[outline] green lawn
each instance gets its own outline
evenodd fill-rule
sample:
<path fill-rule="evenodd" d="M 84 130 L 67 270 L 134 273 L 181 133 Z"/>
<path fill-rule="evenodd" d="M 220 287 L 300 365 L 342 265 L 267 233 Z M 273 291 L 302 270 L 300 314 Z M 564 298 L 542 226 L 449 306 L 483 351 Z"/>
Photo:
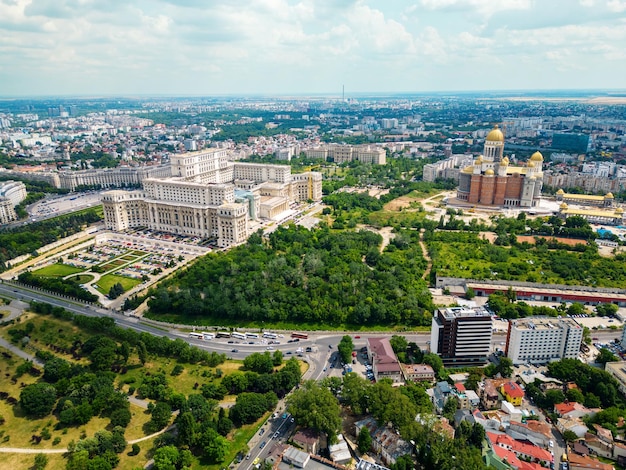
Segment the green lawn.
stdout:
<path fill-rule="evenodd" d="M 106 295 L 108 294 L 110 289 L 115 283 L 120 283 L 126 292 L 142 282 L 139 280 L 113 274 L 107 274 L 101 278 L 97 283 L 98 287 L 97 288 L 98 291 Z"/>
<path fill-rule="evenodd" d="M 80 274 L 82 275 L 72 277 L 71 279 L 80 284 L 85 284 L 93 280 L 95 276 L 88 274 Z"/>
<path fill-rule="evenodd" d="M 64 277 L 71 274 L 79 273 L 84 271 L 84 269 L 76 267 L 58 263 L 43 267 L 31 272 L 34 274 L 39 276 L 52 277 Z"/>

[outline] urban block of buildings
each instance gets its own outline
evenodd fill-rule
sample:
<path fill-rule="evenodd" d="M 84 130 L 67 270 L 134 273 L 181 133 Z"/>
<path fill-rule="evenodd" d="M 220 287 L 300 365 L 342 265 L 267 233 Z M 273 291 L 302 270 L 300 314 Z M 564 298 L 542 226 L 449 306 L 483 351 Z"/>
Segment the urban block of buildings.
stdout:
<path fill-rule="evenodd" d="M 0 224 L 6 224 L 17 219 L 17 215 L 14 208 L 27 197 L 27 192 L 24 183 L 17 181 L 5 181 L 0 183 Z"/>
<path fill-rule="evenodd" d="M 504 146 L 504 133 L 496 126 L 486 137 L 483 154 L 474 160 L 473 164 L 463 169 L 459 176 L 459 185 L 456 198 L 460 201 L 479 205 L 530 208 L 539 205 L 543 183 L 543 157 L 540 152 L 535 152 L 531 157 L 526 166 L 511 166 L 508 157 L 503 156 Z"/>
<path fill-rule="evenodd" d="M 514 320 L 509 322 L 505 353 L 511 359 L 514 365 L 525 363 L 540 364 L 563 359 L 574 359 L 578 357 L 583 337 L 583 329 L 573 318 L 551 318 L 534 317 Z"/>
<path fill-rule="evenodd" d="M 368 145 L 363 145 L 357 146 L 337 144 L 330 144 L 304 150 L 304 154 L 309 158 L 317 158 L 332 161 L 336 163 L 341 163 L 355 161 L 372 164 L 383 165 L 386 163 L 386 152 L 384 148 Z"/>
<path fill-rule="evenodd" d="M 322 178 L 321 173 L 311 172 L 292 175 L 290 166 L 233 162 L 229 161 L 227 151 L 222 149 L 210 149 L 202 151 L 173 155 L 170 160 L 170 178 L 148 178 L 143 181 L 143 191 L 114 190 L 103 193 L 102 197 L 105 225 L 108 230 L 121 231 L 135 227 L 145 227 L 162 232 L 217 239 L 218 246 L 223 247 L 244 242 L 250 234 L 250 220 L 271 219 L 288 210 L 291 204 L 306 200 L 319 201 L 322 196 L 321 188 Z"/>
<path fill-rule="evenodd" d="M 432 319 L 430 347 L 431 352 L 440 355 L 445 366 L 459 366 L 484 364 L 490 352 L 492 336 L 492 319 L 488 311 L 475 310 L 463 307 L 439 308 Z"/>

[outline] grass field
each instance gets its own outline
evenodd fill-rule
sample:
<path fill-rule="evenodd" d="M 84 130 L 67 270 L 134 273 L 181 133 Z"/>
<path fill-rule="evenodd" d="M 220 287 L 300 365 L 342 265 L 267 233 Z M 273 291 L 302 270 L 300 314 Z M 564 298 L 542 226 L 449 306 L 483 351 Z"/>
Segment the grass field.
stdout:
<path fill-rule="evenodd" d="M 89 274 L 80 274 L 82 275 L 72 277 L 71 279 L 80 284 L 85 284 L 92 281 L 94 278 L 94 276 Z"/>
<path fill-rule="evenodd" d="M 76 267 L 58 263 L 52 264 L 36 270 L 32 271 L 32 273 L 39 276 L 52 277 L 63 277 L 67 276 L 71 274 L 79 273 L 84 271 L 84 269 Z"/>
<path fill-rule="evenodd" d="M 107 274 L 100 278 L 100 279 L 97 283 L 98 285 L 97 290 L 102 293 L 106 295 L 108 294 L 110 289 L 115 283 L 120 283 L 126 292 L 142 282 L 139 280 L 113 274 Z"/>

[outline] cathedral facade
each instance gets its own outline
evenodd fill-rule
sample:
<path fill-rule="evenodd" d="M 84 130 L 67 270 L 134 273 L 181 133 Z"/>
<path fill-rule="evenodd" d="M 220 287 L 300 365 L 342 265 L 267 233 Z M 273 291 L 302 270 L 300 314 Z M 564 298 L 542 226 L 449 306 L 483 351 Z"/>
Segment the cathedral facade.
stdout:
<path fill-rule="evenodd" d="M 530 208 L 538 205 L 541 197 L 541 191 L 543 184 L 543 157 L 540 152 L 535 152 L 525 166 L 514 166 L 509 164 L 509 159 L 503 155 L 504 147 L 504 134 L 496 125 L 486 137 L 483 154 L 475 159 L 472 165 L 464 168 L 459 175 L 459 186 L 457 192 L 457 199 L 471 204 L 490 206 Z"/>

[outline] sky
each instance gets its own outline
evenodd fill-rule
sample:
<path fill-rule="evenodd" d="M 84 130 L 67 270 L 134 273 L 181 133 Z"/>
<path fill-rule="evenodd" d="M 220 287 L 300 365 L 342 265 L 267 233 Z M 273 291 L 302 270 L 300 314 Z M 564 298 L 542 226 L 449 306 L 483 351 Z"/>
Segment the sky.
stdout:
<path fill-rule="evenodd" d="M 583 89 L 626 89 L 626 0 L 203 0 L 0 0 L 0 96 L 65 95 L 197 95 L 248 94 L 286 95 L 293 94 L 340 94 L 343 85 L 349 98 L 350 93 Z"/>

